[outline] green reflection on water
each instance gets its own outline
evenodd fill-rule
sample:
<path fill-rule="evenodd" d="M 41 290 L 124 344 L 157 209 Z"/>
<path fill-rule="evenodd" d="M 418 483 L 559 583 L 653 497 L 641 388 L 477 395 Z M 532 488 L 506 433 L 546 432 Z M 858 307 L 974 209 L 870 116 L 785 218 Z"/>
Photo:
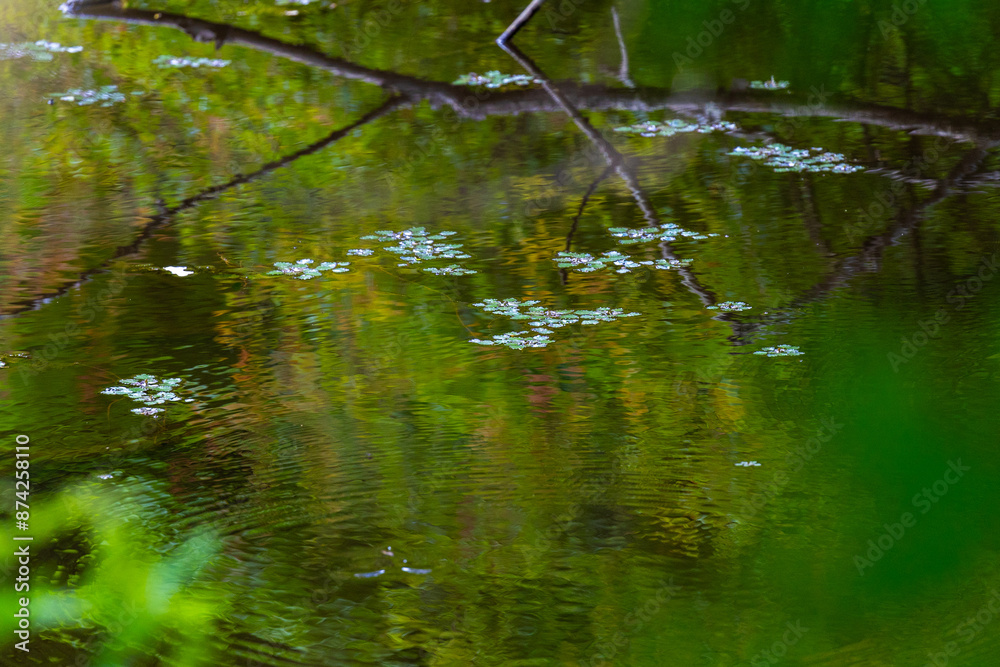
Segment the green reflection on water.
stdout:
<path fill-rule="evenodd" d="M 582 4 L 567 16 L 553 2 L 515 40 L 624 159 L 591 142 L 542 86 L 452 87 L 467 72 L 521 72 L 491 41 L 521 8 L 518 4 L 178 2 L 131 7 L 206 18 L 368 68 L 291 60 L 279 49 L 208 34 L 205 44 L 167 26 L 62 18 L 49 3 L 19 0 L 3 7 L 10 45 L 45 39 L 84 49 L 0 61 L 3 158 L 0 164 L 0 342 L 3 430 L 32 437 L 33 657 L 69 664 L 453 664 L 682 665 L 787 664 L 925 664 L 955 641 L 956 664 L 990 665 L 999 649 L 994 617 L 969 626 L 1000 585 L 997 567 L 995 408 L 997 396 L 996 198 L 997 8 L 983 2 L 929 3 L 898 17 L 892 3 L 642 2 L 620 5 L 620 46 L 608 3 Z M 859 173 L 777 173 L 733 151 L 767 144 L 837 152 Z M 151 418 L 100 392 L 138 374 L 182 379 L 186 402 Z M 545 305 L 524 319 L 547 344 L 475 346 L 467 341 L 509 337 L 509 322 L 476 306 L 496 298 Z M 110 106 L 44 103 L 57 90 L 108 90 L 137 91 Z M 301 256 L 330 262 L 314 281 L 265 276 Z M 416 229 L 437 244 L 410 246 L 386 231 Z M 228 61 L 227 67 L 161 67 L 167 54 L 184 62 Z M 581 274 L 553 257 L 611 266 Z M 398 243 L 369 254 L 357 239 Z M 588 313 L 601 314 L 600 326 L 575 326 Z M 672 136 L 631 137 L 621 126 Z M 788 90 L 753 90 L 772 77 Z M 664 131 L 668 127 L 720 129 L 710 133 Z"/>

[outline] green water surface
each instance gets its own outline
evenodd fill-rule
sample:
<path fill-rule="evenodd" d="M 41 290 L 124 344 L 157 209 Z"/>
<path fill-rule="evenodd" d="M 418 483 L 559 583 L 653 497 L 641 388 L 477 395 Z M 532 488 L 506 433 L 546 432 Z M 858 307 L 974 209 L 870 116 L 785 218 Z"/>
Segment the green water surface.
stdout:
<path fill-rule="evenodd" d="M 986 1 L 550 0 L 504 51 L 493 41 L 523 8 L 520 0 L 368 1 L 166 0 L 60 9 L 54 0 L 6 0 L 0 7 L 0 490 L 0 645 L 5 665 L 181 666 L 474 665 L 543 666 L 1000 665 L 1000 242 L 1000 50 L 1000 5 Z M 493 88 L 451 83 L 489 70 L 524 77 Z M 29 447 L 30 495 L 15 487 L 17 441 Z M 17 549 L 30 545 L 30 590 L 17 590 Z M 29 598 L 30 644 L 15 635 L 24 596 Z M 784 144 L 770 163 L 745 152 Z M 803 165 L 791 151 L 839 155 Z M 716 307 L 734 300 L 751 307 L 734 313 Z"/>

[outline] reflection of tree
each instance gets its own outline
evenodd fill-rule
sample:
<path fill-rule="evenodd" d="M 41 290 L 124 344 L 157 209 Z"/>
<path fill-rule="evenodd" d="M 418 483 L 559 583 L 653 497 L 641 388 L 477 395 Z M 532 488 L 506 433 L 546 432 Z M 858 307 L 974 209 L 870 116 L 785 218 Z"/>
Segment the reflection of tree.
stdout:
<path fill-rule="evenodd" d="M 355 130 L 399 108 L 407 99 L 402 96 L 394 96 L 377 108 L 356 121 L 305 147 L 276 160 L 267 163 L 251 173 L 236 176 L 225 183 L 208 188 L 191 196 L 151 217 L 131 244 L 117 248 L 114 254 L 100 265 L 83 272 L 75 279 L 62 285 L 54 290 L 27 300 L 14 303 L 14 313 L 36 309 L 53 298 L 61 296 L 87 282 L 95 276 L 108 270 L 113 261 L 136 254 L 144 242 L 152 236 L 153 232 L 169 223 L 180 213 L 203 201 L 214 199 L 230 189 L 256 180 L 307 155 L 311 155 L 345 137 Z M 12 312 L 0 315 L 0 319 L 11 316 Z"/>
<path fill-rule="evenodd" d="M 566 237 L 565 251 L 569 253 L 572 249 L 572 241 L 581 218 L 591 197 L 598 187 L 612 172 L 612 168 L 609 166 L 593 181 L 581 199 L 581 203 L 575 216 L 573 217 L 569 232 Z M 568 283 L 568 270 L 564 268 L 560 270 L 561 281 L 564 285 Z"/>
<path fill-rule="evenodd" d="M 612 170 L 622 179 L 649 225 L 653 227 L 662 226 L 662 221 L 625 157 L 580 113 L 551 80 L 532 60 L 512 44 L 507 44 L 500 42 L 500 46 L 535 78 L 540 81 L 543 88 L 594 145 L 607 163 L 608 169 Z M 676 269 L 682 277 L 682 283 L 708 307 L 716 302 L 715 295 L 702 284 L 691 270 L 679 265 Z M 669 242 L 661 242 L 660 246 L 662 258 L 678 265 L 680 261 Z M 739 335 L 737 323 L 733 322 L 735 336 Z M 720 314 L 717 319 L 731 319 L 728 315 Z"/>
<path fill-rule="evenodd" d="M 323 70 L 344 78 L 371 83 L 411 96 L 414 101 L 424 99 L 434 104 L 448 105 L 461 117 L 480 119 L 495 115 L 562 111 L 561 105 L 544 90 L 521 90 L 491 93 L 487 99 L 477 100 L 467 88 L 358 65 L 343 59 L 329 56 L 308 47 L 294 45 L 234 26 L 171 13 L 117 7 L 111 4 L 82 6 L 74 5 L 65 8 L 69 16 L 178 28 L 198 41 L 245 46 Z M 963 141 L 1000 140 L 1000 125 L 871 104 L 851 103 L 826 105 L 821 95 L 799 96 L 789 95 L 779 100 L 750 92 L 694 93 L 676 93 L 660 88 L 612 88 L 608 86 L 561 82 L 559 87 L 563 97 L 577 109 L 593 111 L 612 110 L 641 112 L 668 110 L 684 113 L 699 113 L 710 104 L 722 111 L 769 113 L 792 117 L 812 116 L 880 126 L 911 133 L 943 136 Z"/>
<path fill-rule="evenodd" d="M 65 8 L 70 16 L 179 28 L 197 41 L 239 45 L 276 55 L 345 78 L 369 83 L 403 94 L 373 114 L 381 115 L 393 109 L 422 100 L 452 109 L 458 117 L 480 120 L 495 115 L 553 112 L 565 112 L 598 150 L 610 169 L 622 179 L 650 225 L 660 224 L 659 218 L 625 158 L 579 112 L 611 110 L 642 112 L 663 110 L 700 115 L 708 105 L 722 111 L 766 113 L 795 118 L 814 116 L 888 128 L 915 134 L 934 135 L 990 147 L 1000 140 L 1000 125 L 865 103 L 827 105 L 822 90 L 804 98 L 790 95 L 779 100 L 746 92 L 698 93 L 675 93 L 663 88 L 621 88 L 565 82 L 556 85 L 529 59 L 503 39 L 500 45 L 543 83 L 541 89 L 471 94 L 469 88 L 367 67 L 324 54 L 312 48 L 289 44 L 253 31 L 178 14 L 79 2 Z M 900 234 L 915 228 L 923 210 L 958 189 L 981 182 L 992 185 L 995 175 L 973 177 L 974 168 L 964 168 L 938 184 L 931 198 L 912 211 L 899 214 L 905 222 L 867 240 L 859 254 L 840 261 L 823 281 L 795 303 L 826 293 L 865 266 Z M 181 204 L 186 208 L 333 142 L 329 139 L 265 166 L 262 170 L 193 196 Z M 708 306 L 716 299 L 689 269 L 680 269 L 683 284 Z M 715 318 L 729 322 L 737 341 L 759 325 L 742 324 L 735 316 L 722 313 Z M 116 253 L 115 258 L 131 253 L 163 220 L 154 218 L 136 244 Z M 928 181 L 885 171 L 886 177 L 924 183 Z M 660 246 L 665 259 L 677 259 L 668 243 Z M 581 213 L 597 182 L 581 202 Z M 818 220 L 812 220 L 811 234 L 816 235 Z"/>
<path fill-rule="evenodd" d="M 889 247 L 899 242 L 902 237 L 917 230 L 925 212 L 932 206 L 940 202 L 958 190 L 956 186 L 961 183 L 977 170 L 988 155 L 984 147 L 976 146 L 968 151 L 946 176 L 938 181 L 930 197 L 916 205 L 899 212 L 895 221 L 883 231 L 871 235 L 863 241 L 858 252 L 839 260 L 833 270 L 821 281 L 789 306 L 795 308 L 824 296 L 845 283 L 853 276 L 880 265 L 883 253 Z"/>

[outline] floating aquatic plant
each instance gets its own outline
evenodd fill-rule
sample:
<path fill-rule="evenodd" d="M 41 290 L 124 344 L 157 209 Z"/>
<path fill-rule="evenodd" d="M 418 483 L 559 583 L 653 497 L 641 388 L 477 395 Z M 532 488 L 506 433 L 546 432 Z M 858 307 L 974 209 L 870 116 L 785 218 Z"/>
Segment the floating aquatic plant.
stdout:
<path fill-rule="evenodd" d="M 370 249 L 349 249 L 346 254 L 350 256 L 370 256 L 374 255 L 374 251 Z"/>
<path fill-rule="evenodd" d="M 455 275 L 457 276 L 475 274 L 477 271 L 465 268 L 453 263 L 453 265 L 441 268 L 427 268 L 423 271 L 432 273 L 436 275 Z"/>
<path fill-rule="evenodd" d="M 495 335 L 490 339 L 470 339 L 470 342 L 481 345 L 503 345 L 516 350 L 524 349 L 530 347 L 534 348 L 545 347 L 553 340 L 544 334 L 535 334 L 529 331 L 522 331 Z"/>
<path fill-rule="evenodd" d="M 605 268 L 608 263 L 617 262 L 620 273 L 627 272 L 631 268 L 637 268 L 639 264 L 628 260 L 626 256 L 614 251 L 605 254 L 600 257 L 595 257 L 588 253 L 560 251 L 554 259 L 560 268 L 570 268 L 582 272 L 591 272 Z"/>
<path fill-rule="evenodd" d="M 725 312 L 739 312 L 751 309 L 752 307 L 744 302 L 738 301 L 726 301 L 713 306 L 708 306 L 707 309 L 712 310 L 719 310 Z"/>
<path fill-rule="evenodd" d="M 520 301 L 512 298 L 503 300 L 491 299 L 486 299 L 482 302 L 473 304 L 474 306 L 482 308 L 489 313 L 505 316 L 514 319 L 530 319 L 530 316 L 521 313 L 519 309 L 533 306 L 541 302 L 536 300 Z"/>
<path fill-rule="evenodd" d="M 527 325 L 532 329 L 521 331 L 494 335 L 491 339 L 471 339 L 471 342 L 482 345 L 504 345 L 513 349 L 523 349 L 529 347 L 544 347 L 553 341 L 548 334 L 553 334 L 553 330 L 572 324 L 593 325 L 603 322 L 611 322 L 626 317 L 638 316 L 638 313 L 603 307 L 591 310 L 565 310 L 547 309 L 537 305 L 538 301 L 527 301 L 486 299 L 482 302 L 473 304 L 489 313 L 505 316 L 513 320 L 528 320 Z"/>
<path fill-rule="evenodd" d="M 765 355 L 769 357 L 788 356 L 798 356 L 803 354 L 798 348 L 798 347 L 786 345 L 778 345 L 764 348 L 753 353 L 756 355 Z"/>
<path fill-rule="evenodd" d="M 707 122 L 699 122 L 691 123 L 678 119 L 674 119 L 666 122 L 650 121 L 645 121 L 628 126 L 614 127 L 614 131 L 646 137 L 663 136 L 672 136 L 679 133 L 687 133 L 691 132 L 706 133 L 717 131 L 733 131 L 738 129 L 735 124 L 727 121 Z"/>
<path fill-rule="evenodd" d="M 4 358 L 12 358 L 29 359 L 31 355 L 25 352 L 14 352 L 12 353 L 0 353 L 0 368 L 4 368 L 9 365 L 4 361 Z"/>
<path fill-rule="evenodd" d="M 219 59 L 181 57 L 162 55 L 151 61 L 161 68 L 185 68 L 189 67 L 194 68 L 204 67 L 221 68 L 229 65 L 231 61 Z"/>
<path fill-rule="evenodd" d="M 629 273 L 634 269 L 643 266 L 666 270 L 686 266 L 690 264 L 692 260 L 688 259 L 680 260 L 668 260 L 664 259 L 636 261 L 617 251 L 608 251 L 596 257 L 588 253 L 583 253 L 560 251 L 554 259 L 560 268 L 570 268 L 583 272 L 591 272 L 610 267 L 615 267 L 615 273 Z"/>
<path fill-rule="evenodd" d="M 385 573 L 385 569 L 380 569 L 372 572 L 356 573 L 355 572 L 354 577 L 361 578 L 372 578 L 377 577 Z"/>
<path fill-rule="evenodd" d="M 522 74 L 515 75 L 503 74 L 498 71 L 490 71 L 483 75 L 472 73 L 462 76 L 453 82 L 454 85 L 484 86 L 488 88 L 498 88 L 507 85 L 513 85 L 524 86 L 536 83 L 542 83 L 542 81 L 531 76 Z"/>
<path fill-rule="evenodd" d="M 13 59 L 28 57 L 37 61 L 49 61 L 53 59 L 53 53 L 63 52 L 68 53 L 77 53 L 83 50 L 83 46 L 63 46 L 58 43 L 39 40 L 40 41 L 11 44 L 0 43 L 0 60 Z"/>
<path fill-rule="evenodd" d="M 149 374 L 141 374 L 121 381 L 123 386 L 115 386 L 105 389 L 100 393 L 108 395 L 121 395 L 149 406 L 157 405 L 182 400 L 173 390 L 183 381 L 179 378 L 158 379 L 154 376 Z M 163 409 L 147 407 L 132 409 L 134 413 L 150 416 L 158 414 Z M 194 399 L 186 399 L 185 402 L 189 402 Z"/>
<path fill-rule="evenodd" d="M 403 572 L 411 574 L 423 575 L 430 574 L 433 569 L 410 568 L 412 567 L 404 566 L 400 568 Z"/>
<path fill-rule="evenodd" d="M 125 101 L 125 95 L 119 92 L 116 85 L 107 85 L 97 89 L 92 90 L 86 89 L 74 89 L 61 93 L 54 93 L 49 95 L 50 103 L 57 99 L 62 101 L 73 102 L 81 106 L 94 104 L 100 102 L 102 106 L 107 107 L 111 106 L 115 103 Z"/>
<path fill-rule="evenodd" d="M 752 467 L 758 467 L 762 465 L 755 460 L 753 461 L 744 461 L 736 463 L 735 466 Z"/>
<path fill-rule="evenodd" d="M 655 241 L 672 242 L 679 238 L 690 238 L 696 240 L 701 240 L 710 237 L 718 236 L 718 234 L 703 234 L 687 230 L 673 223 L 666 223 L 659 226 L 651 226 L 637 229 L 620 227 L 609 228 L 609 232 L 618 239 L 620 244 L 632 244 Z"/>
<path fill-rule="evenodd" d="M 778 90 L 787 89 L 790 85 L 788 81 L 776 81 L 773 76 L 767 81 L 752 81 L 749 85 L 750 89 L 767 90 Z"/>
<path fill-rule="evenodd" d="M 310 259 L 301 259 L 294 262 L 277 262 L 273 265 L 277 268 L 266 275 L 292 275 L 303 280 L 307 280 L 321 276 L 324 271 L 328 271 L 332 273 L 344 273 L 349 271 L 349 262 L 324 262 L 314 267 L 308 266 L 314 262 Z"/>
<path fill-rule="evenodd" d="M 578 310 L 572 311 L 574 315 L 580 318 L 580 324 L 585 325 L 592 325 L 604 322 L 611 322 L 624 317 L 632 317 L 641 315 L 637 312 L 626 312 L 622 309 L 601 307 L 593 310 Z M 542 321 L 544 326 L 552 326 L 549 314 L 552 311 L 546 311 L 546 321 Z M 563 316 L 562 320 L 565 325 L 565 316 Z M 533 311 L 529 310 L 529 315 Z"/>
<path fill-rule="evenodd" d="M 417 264 L 425 261 L 439 259 L 468 259 L 469 255 L 460 250 L 461 244 L 440 243 L 447 238 L 458 232 L 446 231 L 430 234 L 422 227 L 414 227 L 400 232 L 383 230 L 377 231 L 372 235 L 363 236 L 361 240 L 374 240 L 382 243 L 388 251 L 398 255 L 403 262 L 399 266 Z M 397 244 L 392 246 L 385 245 L 393 242 Z"/>
<path fill-rule="evenodd" d="M 168 266 L 163 268 L 163 270 L 170 273 L 180 277 L 185 277 L 191 275 L 193 275 L 194 271 L 188 270 L 186 266 Z"/>
<path fill-rule="evenodd" d="M 766 165 L 774 168 L 775 172 L 819 172 L 850 173 L 861 171 L 863 167 L 844 163 L 845 157 L 841 154 L 825 151 L 821 148 L 801 149 L 794 149 L 779 143 L 775 143 L 764 146 L 748 148 L 738 147 L 733 150 L 729 154 L 761 161 Z"/>

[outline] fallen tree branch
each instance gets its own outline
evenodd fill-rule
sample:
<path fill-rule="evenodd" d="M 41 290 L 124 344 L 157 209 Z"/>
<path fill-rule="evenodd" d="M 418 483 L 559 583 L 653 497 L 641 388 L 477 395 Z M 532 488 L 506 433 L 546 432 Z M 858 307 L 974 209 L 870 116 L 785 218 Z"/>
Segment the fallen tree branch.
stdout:
<path fill-rule="evenodd" d="M 1000 123 L 971 120 L 870 104 L 848 103 L 831 105 L 811 101 L 817 94 L 804 96 L 788 95 L 778 102 L 767 93 L 748 92 L 676 93 L 660 88 L 611 88 L 607 86 L 560 82 L 561 95 L 576 108 L 591 111 L 614 110 L 640 112 L 667 110 L 687 114 L 702 114 L 709 105 L 720 111 L 774 114 L 797 118 L 813 117 L 880 126 L 909 133 L 945 137 L 967 142 L 1000 141 Z M 177 14 L 135 9 L 124 9 L 111 4 L 65 9 L 67 16 L 171 27 L 182 30 L 197 40 L 245 46 L 310 66 L 347 79 L 362 81 L 405 94 L 416 100 L 425 99 L 435 106 L 450 106 L 459 117 L 480 120 L 489 117 L 561 111 L 563 107 L 544 90 L 518 90 L 506 92 L 491 92 L 486 100 L 479 100 L 469 88 L 361 66 L 340 58 L 329 56 L 309 47 L 293 45 L 245 29 Z"/>

